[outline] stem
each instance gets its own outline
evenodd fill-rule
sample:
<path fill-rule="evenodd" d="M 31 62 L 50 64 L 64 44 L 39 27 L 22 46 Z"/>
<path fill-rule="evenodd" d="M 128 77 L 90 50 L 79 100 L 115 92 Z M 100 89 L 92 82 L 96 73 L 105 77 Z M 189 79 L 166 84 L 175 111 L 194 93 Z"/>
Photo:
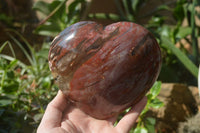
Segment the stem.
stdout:
<path fill-rule="evenodd" d="M 7 41 L 5 42 L 4 42 L 2 46 L 0 48 L 0 53 L 1 53 L 6 45 L 8 45 L 11 51 L 14 58 L 16 58 L 16 56 L 13 48 L 10 42 L 11 41 Z"/>
<path fill-rule="evenodd" d="M 83 5 L 85 6 L 84 9 L 86 10 L 84 10 L 80 19 L 81 20 L 86 20 L 88 16 L 89 12 L 91 8 L 92 3 L 93 5 L 93 0 L 89 1 L 88 1 Z"/>
<path fill-rule="evenodd" d="M 199 54 L 198 49 L 198 43 L 196 35 L 197 37 L 196 32 L 195 28 L 196 30 L 195 16 L 195 10 L 196 0 L 193 0 L 191 16 L 191 21 L 190 19 L 191 22 L 192 34 L 191 33 L 192 39 L 192 44 L 193 54 L 195 58 L 195 63 L 197 66 L 198 62 L 198 58 Z"/>
<path fill-rule="evenodd" d="M 120 16 L 123 20 L 127 20 L 127 18 L 125 14 L 124 13 L 123 9 L 122 8 L 119 0 L 114 0 L 117 8 L 119 12 Z"/>
<path fill-rule="evenodd" d="M 4 81 L 6 74 L 5 75 L 6 71 L 5 69 L 3 72 L 2 78 L 1 81 L 1 83 L 0 91 L 2 94 L 2 90 L 4 85 Z"/>
<path fill-rule="evenodd" d="M 38 26 L 43 24 L 51 17 L 65 4 L 67 0 L 63 0 L 50 14 L 43 20 L 38 24 Z"/>
<path fill-rule="evenodd" d="M 200 96 L 200 64 L 199 66 L 198 79 L 198 84 L 199 94 L 199 98 Z"/>

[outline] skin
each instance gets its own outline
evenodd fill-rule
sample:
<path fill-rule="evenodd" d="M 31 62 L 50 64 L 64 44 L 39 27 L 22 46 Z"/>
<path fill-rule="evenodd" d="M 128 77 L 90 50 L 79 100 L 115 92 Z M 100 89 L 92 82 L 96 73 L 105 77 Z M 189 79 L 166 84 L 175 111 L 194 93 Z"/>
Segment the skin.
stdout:
<path fill-rule="evenodd" d="M 37 133 L 128 133 L 135 123 L 139 115 L 145 106 L 147 102 L 147 98 L 145 97 L 139 102 L 135 105 L 132 108 L 118 123 L 116 126 L 113 125 L 117 119 L 117 116 L 104 120 L 99 120 L 92 117 L 88 115 L 83 112 L 70 102 L 69 102 L 64 94 L 60 91 L 59 91 L 57 95 L 48 105 L 44 115 L 40 124 L 37 130 Z"/>

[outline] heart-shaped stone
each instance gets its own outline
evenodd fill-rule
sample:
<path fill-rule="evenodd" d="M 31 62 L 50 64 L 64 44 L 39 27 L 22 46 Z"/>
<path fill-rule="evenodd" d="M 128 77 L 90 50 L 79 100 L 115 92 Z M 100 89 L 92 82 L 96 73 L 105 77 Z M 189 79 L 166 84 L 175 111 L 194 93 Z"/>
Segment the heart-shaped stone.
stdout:
<path fill-rule="evenodd" d="M 120 22 L 109 25 L 105 27 L 94 22 L 88 21 L 84 21 L 75 24 L 67 28 L 54 39 L 51 46 L 49 56 L 49 65 L 59 87 L 67 96 L 71 102 L 75 103 L 77 107 L 78 107 L 86 113 L 98 119 L 105 119 L 118 114 L 125 109 L 138 102 L 146 93 L 150 89 L 157 78 L 160 70 L 161 62 L 161 52 L 159 46 L 151 33 L 141 26 L 130 22 Z"/>

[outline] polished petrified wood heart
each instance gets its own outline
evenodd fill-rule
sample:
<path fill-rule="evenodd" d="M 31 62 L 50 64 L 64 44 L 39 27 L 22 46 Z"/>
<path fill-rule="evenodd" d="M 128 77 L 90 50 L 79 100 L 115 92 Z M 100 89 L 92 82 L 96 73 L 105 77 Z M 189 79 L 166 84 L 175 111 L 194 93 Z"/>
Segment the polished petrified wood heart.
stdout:
<path fill-rule="evenodd" d="M 143 27 L 131 22 L 120 22 L 109 25 L 105 27 L 94 22 L 88 21 L 84 21 L 75 24 L 67 28 L 54 39 L 51 46 L 49 56 L 49 65 L 59 87 L 75 105 L 86 113 L 98 119 L 104 119 L 120 113 L 120 112 L 139 101 L 151 87 L 157 78 L 160 70 L 161 62 L 161 54 L 159 46 L 151 33 Z"/>

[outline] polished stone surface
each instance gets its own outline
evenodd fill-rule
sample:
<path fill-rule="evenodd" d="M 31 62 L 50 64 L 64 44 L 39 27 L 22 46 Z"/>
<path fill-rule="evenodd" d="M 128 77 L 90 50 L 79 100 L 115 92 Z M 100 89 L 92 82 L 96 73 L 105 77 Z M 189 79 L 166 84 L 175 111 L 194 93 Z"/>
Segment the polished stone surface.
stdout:
<path fill-rule="evenodd" d="M 132 105 L 138 102 L 146 93 L 151 87 L 157 78 L 160 71 L 161 61 L 161 52 L 159 46 L 151 33 L 141 26 L 130 22 L 120 22 L 109 25 L 105 27 L 92 21 L 84 21 L 75 24 L 67 28 L 54 39 L 50 48 L 49 57 L 49 65 L 53 75 L 54 76 L 59 87 L 68 97 L 72 101 L 81 109 L 88 114 L 96 118 L 105 119 L 117 114 Z"/>

